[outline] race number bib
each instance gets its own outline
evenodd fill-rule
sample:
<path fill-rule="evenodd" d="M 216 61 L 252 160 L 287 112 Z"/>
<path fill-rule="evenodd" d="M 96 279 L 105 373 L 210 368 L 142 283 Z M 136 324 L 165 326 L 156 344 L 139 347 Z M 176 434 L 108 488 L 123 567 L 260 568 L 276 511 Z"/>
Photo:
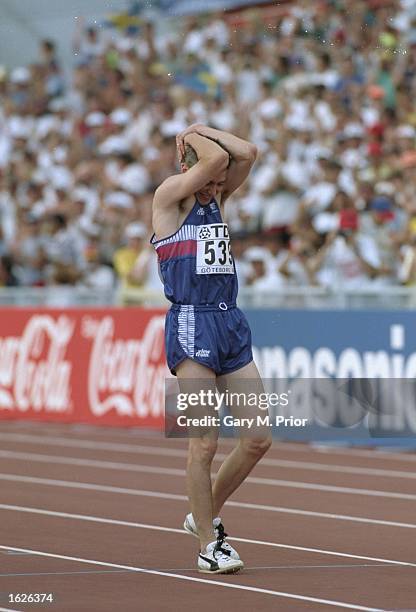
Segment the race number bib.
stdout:
<path fill-rule="evenodd" d="M 197 247 L 196 274 L 234 274 L 234 267 L 231 253 L 228 226 L 223 223 L 202 225 L 197 228 Z"/>

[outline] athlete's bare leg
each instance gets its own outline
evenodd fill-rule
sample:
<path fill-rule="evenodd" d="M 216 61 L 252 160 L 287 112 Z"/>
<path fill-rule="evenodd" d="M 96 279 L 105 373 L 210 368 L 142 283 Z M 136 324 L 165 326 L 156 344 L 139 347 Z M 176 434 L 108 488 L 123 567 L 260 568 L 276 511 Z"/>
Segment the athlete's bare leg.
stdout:
<path fill-rule="evenodd" d="M 242 433 L 237 445 L 228 457 L 223 462 L 218 472 L 213 486 L 212 497 L 212 508 L 214 517 L 218 516 L 222 507 L 231 494 L 236 490 L 271 446 L 272 440 L 269 428 L 257 426 L 252 432 Z M 217 378 L 217 385 L 222 390 L 226 389 L 230 392 L 240 393 L 248 391 L 244 381 L 250 380 L 250 391 L 259 394 L 265 392 L 256 364 L 252 362 L 234 373 Z M 251 416 L 249 413 L 251 408 L 247 408 L 244 415 L 255 417 L 258 413 L 257 409 L 253 408 Z"/>
<path fill-rule="evenodd" d="M 207 430 L 189 438 L 189 446 L 187 466 L 187 489 L 192 514 L 196 524 L 200 541 L 201 551 L 204 551 L 207 545 L 216 539 L 213 529 L 212 484 L 211 479 L 211 465 L 217 449 L 218 427 L 212 427 Z M 212 370 L 189 359 L 185 359 L 177 368 L 177 375 L 181 393 L 198 393 L 201 388 L 206 389 L 210 388 L 214 393 L 216 388 L 215 374 Z M 197 410 L 196 415 L 201 416 Z"/>

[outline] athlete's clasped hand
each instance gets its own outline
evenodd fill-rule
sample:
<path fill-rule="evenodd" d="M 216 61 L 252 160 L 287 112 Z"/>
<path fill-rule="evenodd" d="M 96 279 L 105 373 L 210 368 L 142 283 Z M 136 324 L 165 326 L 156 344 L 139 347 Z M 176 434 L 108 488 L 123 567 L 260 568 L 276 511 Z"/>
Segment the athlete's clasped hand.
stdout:
<path fill-rule="evenodd" d="M 182 159 L 185 153 L 185 136 L 192 133 L 196 133 L 204 137 L 203 129 L 206 127 L 202 124 L 195 123 L 185 129 L 181 132 L 177 134 L 176 139 L 176 144 L 179 158 Z"/>

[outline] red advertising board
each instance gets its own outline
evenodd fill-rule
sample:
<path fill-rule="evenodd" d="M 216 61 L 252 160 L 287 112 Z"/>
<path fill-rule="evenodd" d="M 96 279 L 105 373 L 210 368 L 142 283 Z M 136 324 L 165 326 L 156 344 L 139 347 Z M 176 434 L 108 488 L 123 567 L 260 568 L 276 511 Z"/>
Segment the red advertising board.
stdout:
<path fill-rule="evenodd" d="M 122 426 L 147 427 L 162 429 L 164 424 L 164 379 L 170 375 L 165 362 L 164 343 L 164 327 L 165 311 L 136 308 L 70 310 L 0 309 L 0 419 L 23 419 Z"/>

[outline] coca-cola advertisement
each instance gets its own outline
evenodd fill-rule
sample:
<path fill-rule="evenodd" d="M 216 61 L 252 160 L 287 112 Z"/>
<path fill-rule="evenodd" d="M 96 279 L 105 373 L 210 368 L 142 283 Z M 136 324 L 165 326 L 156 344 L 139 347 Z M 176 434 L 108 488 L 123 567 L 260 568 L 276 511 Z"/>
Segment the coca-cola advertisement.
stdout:
<path fill-rule="evenodd" d="M 27 419 L 123 426 L 138 426 L 162 429 L 164 424 L 164 392 L 165 378 L 170 376 L 166 366 L 164 350 L 164 311 L 131 308 L 125 309 L 52 310 L 18 309 L 3 309 L 0 321 L 0 419 Z"/>

